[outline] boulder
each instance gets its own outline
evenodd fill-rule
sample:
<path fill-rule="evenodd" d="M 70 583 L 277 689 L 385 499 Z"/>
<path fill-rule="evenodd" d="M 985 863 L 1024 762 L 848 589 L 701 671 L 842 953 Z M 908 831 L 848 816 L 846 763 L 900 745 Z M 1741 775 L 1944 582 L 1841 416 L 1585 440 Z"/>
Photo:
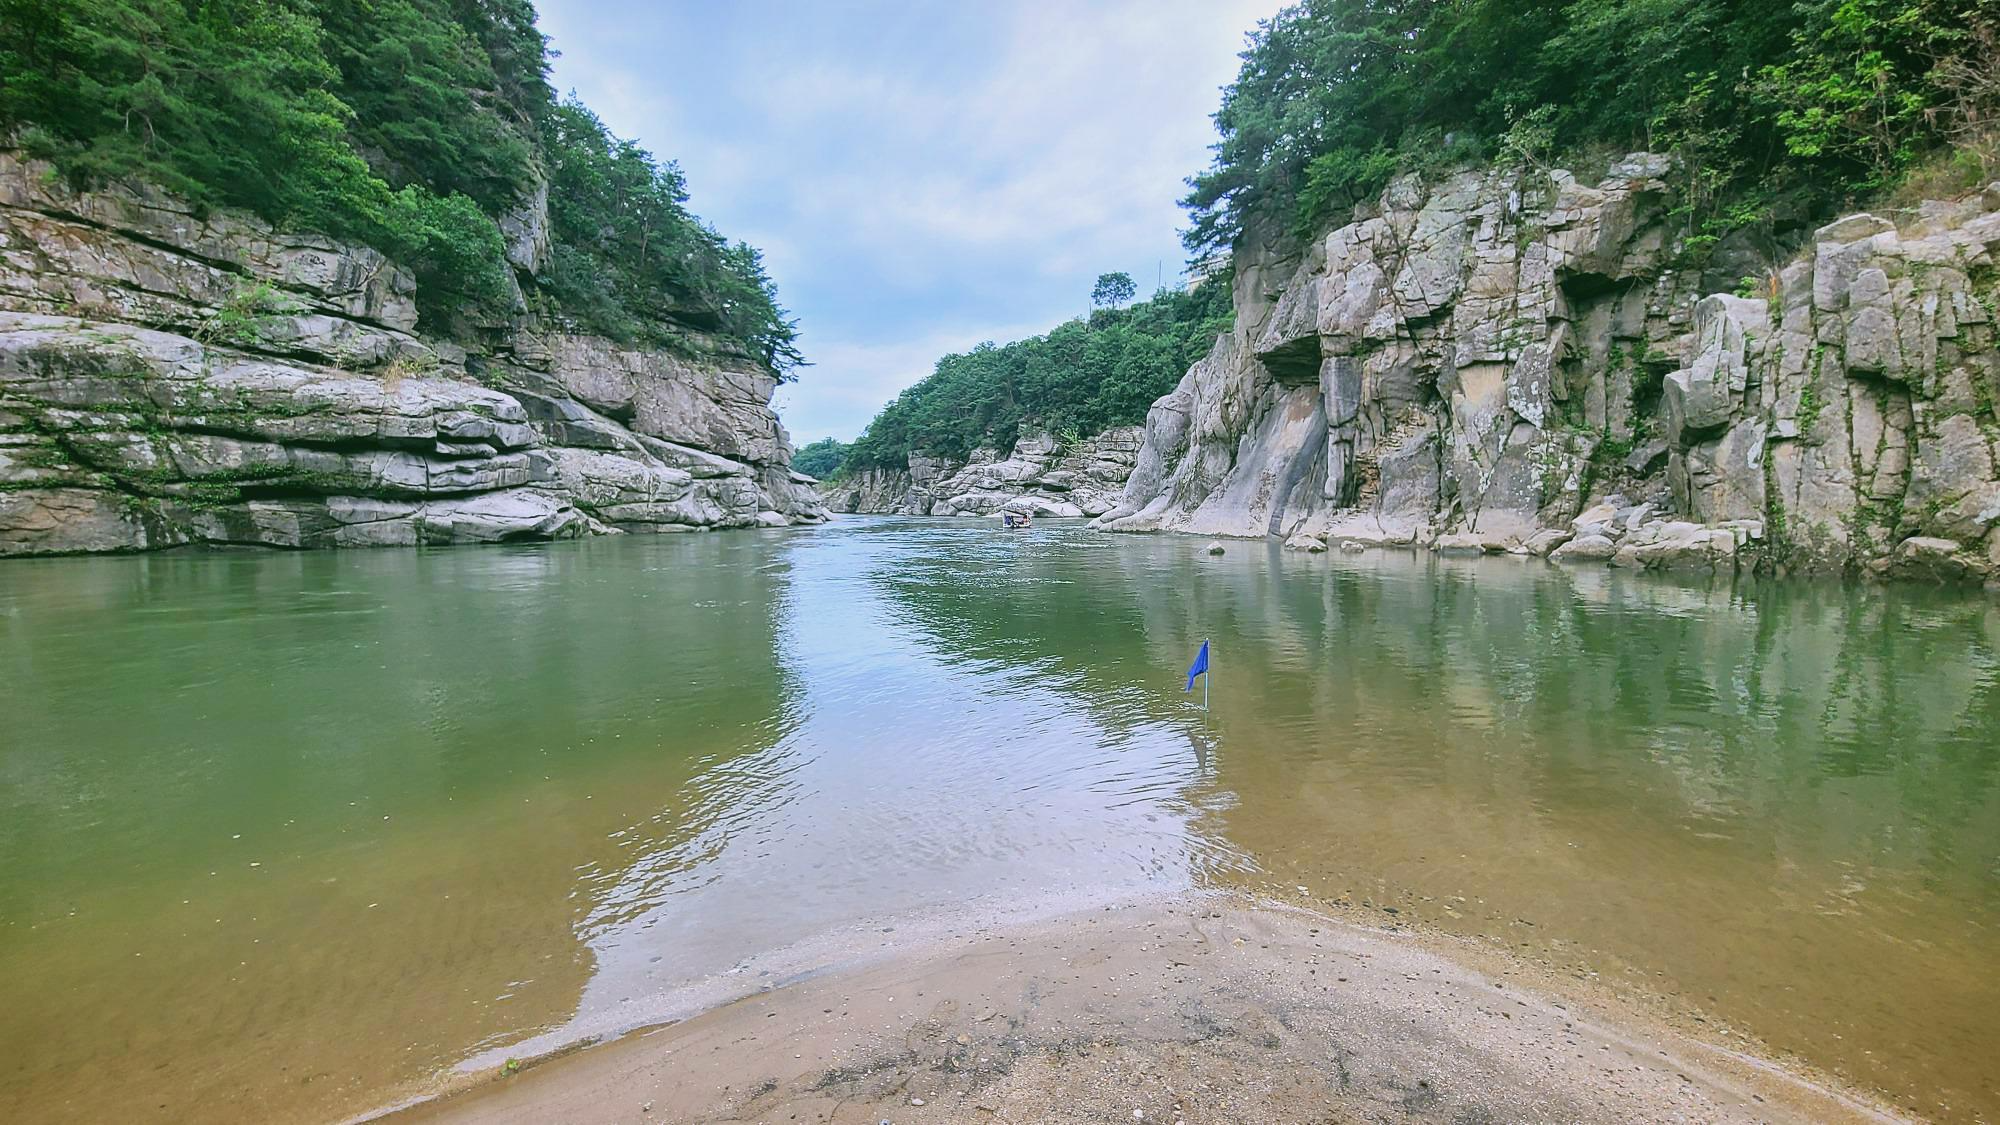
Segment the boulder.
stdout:
<path fill-rule="evenodd" d="M 1479 555 L 1504 553 L 1518 541 L 1489 533 L 1461 532 L 1442 535 L 1435 541 L 1434 548 L 1439 554 L 1454 555 Z"/>
<path fill-rule="evenodd" d="M 1572 539 L 1553 550 L 1548 557 L 1554 562 L 1607 562 L 1614 556 L 1618 548 L 1612 540 L 1602 535 L 1583 535 Z"/>
<path fill-rule="evenodd" d="M 1676 530 L 1660 535 L 1649 542 L 1633 546 L 1632 551 L 1638 565 L 1654 570 L 1681 571 L 1733 569 L 1738 540 L 1726 530 L 1708 530 L 1697 525 L 1675 525 Z M 1684 526 L 1692 530 L 1680 530 Z"/>
<path fill-rule="evenodd" d="M 1571 531 L 1553 529 L 1545 529 L 1536 533 L 1522 544 L 1526 552 L 1537 557 L 1547 557 L 1556 549 L 1570 541 L 1574 537 Z"/>
<path fill-rule="evenodd" d="M 1901 541 L 1891 554 L 1871 565 L 1870 571 L 1879 576 L 1951 583 L 1984 579 L 1994 574 L 1989 561 L 1966 551 L 1958 541 L 1937 537 L 1914 536 Z"/>

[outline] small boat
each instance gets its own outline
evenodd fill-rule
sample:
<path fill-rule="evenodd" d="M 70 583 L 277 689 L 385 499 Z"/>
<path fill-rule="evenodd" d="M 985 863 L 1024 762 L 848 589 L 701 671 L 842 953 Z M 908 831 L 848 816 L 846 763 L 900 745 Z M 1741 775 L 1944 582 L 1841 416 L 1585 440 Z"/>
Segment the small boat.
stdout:
<path fill-rule="evenodd" d="M 1019 513 L 1011 511 L 1000 512 L 1003 528 L 1015 530 L 1028 529 L 1031 525 L 1031 516 L 1026 513 Z"/>

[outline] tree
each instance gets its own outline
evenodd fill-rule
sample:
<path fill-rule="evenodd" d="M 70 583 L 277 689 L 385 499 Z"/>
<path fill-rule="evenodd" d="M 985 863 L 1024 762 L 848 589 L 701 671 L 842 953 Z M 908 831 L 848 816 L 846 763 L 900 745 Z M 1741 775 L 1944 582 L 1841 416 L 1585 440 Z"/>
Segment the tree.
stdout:
<path fill-rule="evenodd" d="M 799 448 L 791 461 L 792 469 L 821 480 L 832 479 L 842 468 L 849 452 L 849 446 L 829 436 Z"/>
<path fill-rule="evenodd" d="M 1043 335 L 1002 345 L 984 343 L 965 353 L 942 356 L 932 374 L 888 403 L 846 452 L 844 466 L 902 467 L 915 450 L 958 461 L 980 447 L 1005 450 L 1027 431 L 1094 435 L 1111 426 L 1139 423 L 1155 400 L 1172 389 L 1190 365 L 1211 349 L 1218 335 L 1228 331 L 1232 317 L 1231 286 L 1226 280 L 1187 292 L 1163 288 L 1150 299 L 1123 310 L 1101 310 L 1088 321 L 1072 320 Z M 814 443 L 793 460 L 801 466 Z"/>
<path fill-rule="evenodd" d="M 1119 308 L 1130 302 L 1136 295 L 1136 286 L 1130 275 L 1123 272 L 1100 274 L 1090 295 L 1093 308 Z"/>
<path fill-rule="evenodd" d="M 1231 247 L 1246 234 L 1309 236 L 1340 220 L 1403 171 L 1435 175 L 1490 159 L 1497 147 L 1533 164 L 1643 148 L 1674 155 L 1685 228 L 1712 242 L 1724 229 L 1778 215 L 1800 229 L 1861 193 L 1888 187 L 1927 153 L 1951 142 L 1957 121 L 1947 83 L 1961 60 L 1976 66 L 1983 52 L 1969 28 L 1990 22 L 1998 0 L 1298 0 L 1253 31 L 1237 79 L 1222 93 L 1212 165 L 1189 181 L 1187 247 L 1197 253 Z"/>
<path fill-rule="evenodd" d="M 372 245 L 415 273 L 425 328 L 452 333 L 509 317 L 522 296 L 571 325 L 620 339 L 747 355 L 781 378 L 801 364 L 794 328 L 754 247 L 728 241 L 689 211 L 679 168 L 614 135 L 575 100 L 557 103 L 547 81 L 549 51 L 524 0 L 0 0 L 0 132 L 81 187 L 127 177 L 156 183 L 200 208 L 240 206 L 285 227 Z M 551 259 L 540 275 L 516 277 L 496 222 L 545 176 L 550 181 Z"/>
<path fill-rule="evenodd" d="M 1798 6 L 1807 14 L 1805 25 L 1793 33 L 1793 50 L 1784 62 L 1764 68 L 1755 89 L 1777 109 L 1777 121 L 1791 155 L 1805 159 L 1845 161 L 1867 170 L 1866 187 L 1888 186 L 1915 156 L 1914 147 L 1930 129 L 1939 93 L 1929 82 L 1937 46 L 1952 34 L 1927 4 L 1909 0 L 1822 0 Z"/>

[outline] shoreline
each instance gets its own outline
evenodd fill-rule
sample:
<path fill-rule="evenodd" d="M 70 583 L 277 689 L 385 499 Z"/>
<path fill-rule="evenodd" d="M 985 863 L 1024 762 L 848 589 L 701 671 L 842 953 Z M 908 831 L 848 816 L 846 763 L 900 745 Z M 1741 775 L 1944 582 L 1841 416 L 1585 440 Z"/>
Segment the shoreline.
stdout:
<path fill-rule="evenodd" d="M 2000 595 L 2000 573 L 1990 574 L 1954 544 L 1917 537 L 1907 541 L 1897 555 L 1864 564 L 1823 565 L 1812 561 L 1781 562 L 1767 551 L 1761 521 L 1740 520 L 1708 525 L 1642 513 L 1629 529 L 1622 526 L 1638 509 L 1598 505 L 1564 529 L 1539 526 L 1518 534 L 1439 533 L 1427 528 L 1386 527 L 1365 518 L 1313 524 L 1287 535 L 1246 531 L 1112 525 L 1111 516 L 1035 516 L 1038 520 L 1118 535 L 1174 537 L 1214 543 L 1266 544 L 1288 555 L 1362 555 L 1385 550 L 1449 559 L 1506 558 L 1540 561 L 1567 572 L 1618 571 L 1684 580 L 1727 580 L 1765 579 L 1944 589 L 1974 594 Z M 863 518 L 979 523 L 997 518 L 999 510 L 986 514 L 921 515 L 891 512 L 832 512 L 827 523 Z"/>
<path fill-rule="evenodd" d="M 1778 1062 L 1675 1027 L 1660 1013 L 1446 935 L 1365 925 L 1361 921 L 1233 892 L 1188 892 L 1035 918 L 964 926 L 786 977 L 678 1020 L 559 1045 L 520 1062 L 456 1074 L 428 1098 L 385 1108 L 357 1120 L 390 1122 L 695 1121 L 961 1122 L 1066 1120 L 1283 1122 L 1361 1119 L 1386 1111 L 1421 1120 L 1902 1121 L 1884 1102 L 1792 1061 Z"/>

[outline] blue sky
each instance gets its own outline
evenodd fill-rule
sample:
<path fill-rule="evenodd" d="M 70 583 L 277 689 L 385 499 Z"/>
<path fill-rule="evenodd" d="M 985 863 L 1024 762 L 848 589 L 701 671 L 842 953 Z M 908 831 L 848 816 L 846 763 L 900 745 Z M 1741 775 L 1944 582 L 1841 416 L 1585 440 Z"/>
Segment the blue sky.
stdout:
<path fill-rule="evenodd" d="M 1125 270 L 1149 293 L 1162 269 L 1171 284 L 1184 261 L 1177 235 L 1184 178 L 1206 165 L 1220 87 L 1234 77 L 1245 31 L 1280 7 L 1281 0 L 1052 0 L 881 3 L 852 0 L 680 0 L 664 3 L 540 0 L 541 24 L 559 53 L 552 76 L 559 91 L 575 90 L 615 131 L 682 165 L 695 211 L 724 232 L 763 248 L 783 302 L 799 319 L 808 366 L 776 402 L 795 441 L 856 436 L 885 401 L 926 374 L 943 353 L 1046 331 L 1087 308 L 1090 285 L 1099 272 Z"/>

